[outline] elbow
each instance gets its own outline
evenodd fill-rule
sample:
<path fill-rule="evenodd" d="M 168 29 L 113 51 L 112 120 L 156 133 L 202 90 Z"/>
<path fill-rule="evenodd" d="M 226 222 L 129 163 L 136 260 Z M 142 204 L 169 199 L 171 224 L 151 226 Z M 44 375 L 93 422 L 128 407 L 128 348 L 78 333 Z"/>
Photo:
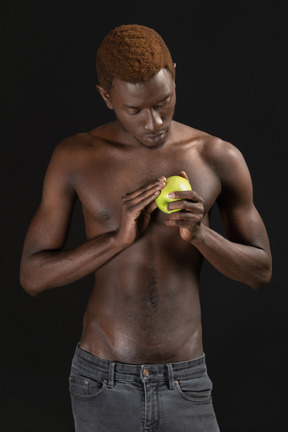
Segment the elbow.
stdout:
<path fill-rule="evenodd" d="M 32 277 L 29 277 L 29 274 L 23 269 L 21 269 L 20 272 L 20 284 L 24 291 L 28 293 L 30 296 L 35 297 L 40 293 L 39 284 L 37 284 L 34 282 Z"/>
<path fill-rule="evenodd" d="M 35 297 L 39 294 L 40 291 L 36 289 L 33 285 L 28 282 L 24 280 L 20 279 L 20 283 L 24 291 L 28 293 L 30 296 Z"/>
<path fill-rule="evenodd" d="M 271 280 L 272 276 L 272 265 L 271 263 L 267 263 L 267 265 L 258 272 L 255 272 L 255 274 L 253 280 L 249 285 L 254 291 L 258 291 L 262 288 L 268 285 Z"/>

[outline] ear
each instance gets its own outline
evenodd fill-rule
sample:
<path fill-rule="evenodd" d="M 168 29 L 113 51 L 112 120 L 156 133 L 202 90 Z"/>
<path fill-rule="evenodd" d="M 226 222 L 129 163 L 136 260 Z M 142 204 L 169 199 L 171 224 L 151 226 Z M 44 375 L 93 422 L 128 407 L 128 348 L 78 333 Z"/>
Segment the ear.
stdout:
<path fill-rule="evenodd" d="M 174 81 L 176 77 L 176 63 L 175 62 L 173 63 L 174 69 Z"/>
<path fill-rule="evenodd" d="M 113 105 L 111 99 L 111 98 L 108 92 L 101 87 L 102 86 L 97 85 L 96 87 L 98 91 L 104 100 L 106 104 L 109 109 L 113 110 Z"/>

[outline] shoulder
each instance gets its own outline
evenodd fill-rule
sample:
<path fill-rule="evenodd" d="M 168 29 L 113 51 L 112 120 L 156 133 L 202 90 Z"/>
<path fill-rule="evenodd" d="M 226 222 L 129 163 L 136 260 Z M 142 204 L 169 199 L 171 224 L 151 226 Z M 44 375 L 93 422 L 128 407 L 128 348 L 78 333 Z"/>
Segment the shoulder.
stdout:
<path fill-rule="evenodd" d="M 247 165 L 243 155 L 239 149 L 233 144 L 218 137 L 205 133 L 201 133 L 199 136 L 199 151 L 201 156 L 219 177 L 222 183 L 225 183 L 245 174 L 245 176 L 249 175 Z"/>
<path fill-rule="evenodd" d="M 73 185 L 75 176 L 78 172 L 85 159 L 88 159 L 87 155 L 89 152 L 89 148 L 91 144 L 90 133 L 81 133 L 65 138 L 58 143 L 53 150 L 51 158 L 45 175 L 46 181 L 54 182 L 56 181 L 61 182 Z"/>
<path fill-rule="evenodd" d="M 220 182 L 221 186 L 221 191 L 218 202 L 227 206 L 225 207 L 238 206 L 244 206 L 243 208 L 252 203 L 253 199 L 253 187 L 250 172 L 244 157 L 240 150 L 234 145 L 217 137 L 211 136 L 207 136 L 202 147 L 202 156 L 206 161 L 216 175 Z"/>
<path fill-rule="evenodd" d="M 228 142 L 220 138 L 203 131 L 181 123 L 174 122 L 175 126 L 177 141 L 182 141 L 191 145 L 197 150 L 202 157 L 212 162 L 218 160 L 216 159 L 222 160 L 227 157 L 239 155 L 239 151 L 235 146 Z"/>
<path fill-rule="evenodd" d="M 218 137 L 202 131 L 181 124 L 181 128 L 183 132 L 182 136 L 186 136 L 190 146 L 197 154 L 205 165 L 209 167 L 214 174 L 218 179 L 221 185 L 222 192 L 226 189 L 237 189 L 242 186 L 246 188 L 250 188 L 251 182 L 251 176 L 245 159 L 241 151 L 233 144 Z"/>
<path fill-rule="evenodd" d="M 61 140 L 56 146 L 54 150 L 53 154 L 58 157 L 68 157 L 72 158 L 80 155 L 87 152 L 91 148 L 92 144 L 91 132 L 87 132 L 83 133 L 79 133 Z"/>
<path fill-rule="evenodd" d="M 180 136 L 180 140 L 189 144 L 189 146 L 196 150 L 200 157 L 213 168 L 217 170 L 221 170 L 226 167 L 227 168 L 231 165 L 244 163 L 244 158 L 240 150 L 233 144 L 218 137 L 198 129 L 179 123 L 175 122 L 178 134 Z"/>
<path fill-rule="evenodd" d="M 213 164 L 221 164 L 230 161 L 236 160 L 243 157 L 241 153 L 237 147 L 231 143 L 220 138 L 199 130 L 194 130 L 199 151 L 204 159 Z"/>
<path fill-rule="evenodd" d="M 51 162 L 64 164 L 63 167 L 64 169 L 67 164 L 71 169 L 79 166 L 90 158 L 92 154 L 101 152 L 103 142 L 103 138 L 101 138 L 101 127 L 99 127 L 87 132 L 78 133 L 74 135 L 68 137 L 60 141 L 55 147 L 52 154 Z"/>

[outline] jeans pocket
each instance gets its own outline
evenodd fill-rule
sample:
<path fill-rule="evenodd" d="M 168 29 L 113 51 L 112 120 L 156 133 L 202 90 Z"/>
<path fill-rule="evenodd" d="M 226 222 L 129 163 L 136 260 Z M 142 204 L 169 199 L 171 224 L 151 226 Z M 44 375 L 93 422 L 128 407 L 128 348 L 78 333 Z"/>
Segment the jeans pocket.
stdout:
<path fill-rule="evenodd" d="M 175 381 L 176 388 L 180 396 L 188 401 L 200 404 L 205 403 L 210 403 L 212 400 L 212 383 L 208 375 L 206 374 L 194 378 Z"/>
<path fill-rule="evenodd" d="M 78 377 L 71 374 L 69 378 L 69 388 L 70 392 L 73 397 L 86 399 L 100 396 L 107 388 L 107 381 L 105 380 L 101 381 L 97 381 L 87 377 Z"/>

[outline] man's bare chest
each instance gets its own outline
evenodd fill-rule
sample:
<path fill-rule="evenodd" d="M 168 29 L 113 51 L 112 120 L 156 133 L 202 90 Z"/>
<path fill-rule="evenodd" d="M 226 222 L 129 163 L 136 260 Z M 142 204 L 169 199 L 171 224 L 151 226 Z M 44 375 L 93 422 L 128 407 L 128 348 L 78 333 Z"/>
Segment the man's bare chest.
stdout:
<path fill-rule="evenodd" d="M 178 175 L 181 171 L 185 171 L 192 187 L 204 200 L 206 214 L 211 209 L 220 191 L 220 183 L 218 177 L 210 166 L 202 160 L 196 152 L 185 153 L 185 152 L 158 153 L 151 151 L 149 155 L 141 154 L 137 157 L 113 157 L 91 158 L 82 165 L 76 177 L 76 191 L 82 205 L 86 225 L 105 232 L 109 229 L 116 229 L 118 225 L 121 206 L 122 197 L 136 190 L 162 176 L 168 177 L 172 175 Z"/>

